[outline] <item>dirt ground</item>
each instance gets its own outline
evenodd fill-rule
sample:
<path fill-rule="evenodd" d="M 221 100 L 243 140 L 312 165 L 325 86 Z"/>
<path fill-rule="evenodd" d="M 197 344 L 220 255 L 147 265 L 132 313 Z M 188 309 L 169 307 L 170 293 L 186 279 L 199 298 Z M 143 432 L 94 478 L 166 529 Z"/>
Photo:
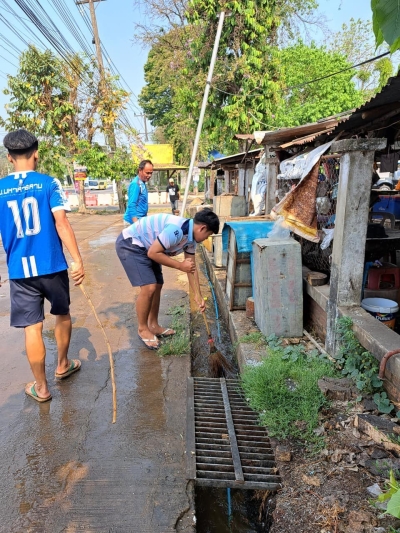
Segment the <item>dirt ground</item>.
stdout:
<path fill-rule="evenodd" d="M 390 468 L 400 469 L 400 461 L 395 455 L 360 432 L 354 425 L 356 415 L 365 411 L 361 404 L 335 401 L 330 409 L 320 413 L 320 426 L 318 430 L 325 438 L 325 447 L 317 454 L 313 456 L 297 445 L 291 442 L 273 441 L 274 446 L 291 452 L 291 462 L 277 461 L 279 470 L 283 481 L 283 489 L 275 496 L 275 507 L 270 533 L 386 533 L 400 527 L 400 521 L 371 504 L 376 498 L 367 489 L 377 484 L 384 490 Z"/>

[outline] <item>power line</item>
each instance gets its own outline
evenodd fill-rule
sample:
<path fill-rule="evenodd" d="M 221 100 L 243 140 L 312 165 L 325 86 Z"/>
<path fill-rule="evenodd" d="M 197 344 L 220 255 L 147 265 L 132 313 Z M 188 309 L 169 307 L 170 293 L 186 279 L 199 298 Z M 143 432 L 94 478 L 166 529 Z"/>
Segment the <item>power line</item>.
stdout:
<path fill-rule="evenodd" d="M 4 0 L 0 0 L 1 4 L 5 7 L 7 12 L 14 16 L 17 21 L 27 30 L 28 35 L 22 31 L 0 14 L 0 21 L 11 31 L 28 47 L 34 39 L 35 44 L 39 43 L 39 48 L 50 49 L 24 21 L 30 21 L 59 55 L 79 77 L 85 87 L 90 87 L 90 80 L 77 69 L 72 59 L 76 52 L 59 25 L 56 25 L 48 13 L 43 7 L 39 0 L 14 0 L 27 18 L 22 17 Z M 52 8 L 76 41 L 83 52 L 92 62 L 93 54 L 87 39 L 64 0 L 51 0 Z M 126 111 L 122 110 L 121 115 L 117 121 L 130 129 L 134 129 Z M 106 51 L 107 62 L 110 66 L 110 71 L 116 76 L 112 61 Z M 133 111 L 141 110 L 130 100 L 127 104 Z M 9 41 L 9 46 L 20 54 L 24 53 Z M 0 56 L 16 68 L 19 68 L 4 56 Z M 4 50 L 13 55 L 11 51 L 4 46 Z M 119 81 L 117 79 L 117 85 L 124 89 Z M 118 73 L 119 77 L 123 78 L 122 74 Z M 85 94 L 81 87 L 80 91 Z M 97 67 L 96 63 L 91 64 Z M 125 79 L 125 84 L 129 87 Z"/>
<path fill-rule="evenodd" d="M 387 52 L 374 57 L 364 61 L 355 65 L 350 66 L 330 74 L 325 75 L 318 78 L 313 79 L 303 83 L 288 87 L 282 90 L 282 92 L 286 92 L 294 89 L 303 87 L 334 76 L 339 74 L 345 72 L 372 62 L 391 54 Z M 241 95 L 241 94 L 229 92 L 218 88 L 216 85 L 212 85 L 217 91 L 228 95 L 232 95 L 237 97 L 241 97 L 245 98 L 249 96 L 265 96 L 265 93 L 260 93 L 256 94 L 254 93 Z"/>

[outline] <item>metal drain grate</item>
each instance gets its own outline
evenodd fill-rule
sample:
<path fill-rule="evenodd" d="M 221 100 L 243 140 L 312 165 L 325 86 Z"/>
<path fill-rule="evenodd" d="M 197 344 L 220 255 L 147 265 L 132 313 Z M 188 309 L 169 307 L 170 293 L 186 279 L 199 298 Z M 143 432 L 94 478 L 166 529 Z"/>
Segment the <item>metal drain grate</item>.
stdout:
<path fill-rule="evenodd" d="M 258 425 L 257 415 L 247 405 L 241 390 L 239 381 L 214 378 L 188 378 L 187 415 L 187 478 L 195 480 L 200 485 L 248 489 L 278 490 L 281 486 L 281 481 L 277 471 L 273 452 L 265 428 Z"/>

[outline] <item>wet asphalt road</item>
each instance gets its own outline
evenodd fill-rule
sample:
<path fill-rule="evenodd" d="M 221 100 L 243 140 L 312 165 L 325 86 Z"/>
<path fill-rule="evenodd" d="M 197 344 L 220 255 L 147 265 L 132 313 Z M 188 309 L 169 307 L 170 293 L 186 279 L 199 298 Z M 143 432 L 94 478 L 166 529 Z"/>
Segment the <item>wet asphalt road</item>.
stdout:
<path fill-rule="evenodd" d="M 44 404 L 38 404 L 24 395 L 24 385 L 32 378 L 24 350 L 23 331 L 9 328 L 9 287 L 6 283 L 0 289 L 0 457 L 1 496 L 0 501 L 0 533 L 24 532 L 43 533 L 74 532 L 151 533 L 177 531 L 192 531 L 193 516 L 190 487 L 185 479 L 185 447 L 186 377 L 190 371 L 190 357 L 160 359 L 154 352 L 145 349 L 138 339 L 133 306 L 135 290 L 131 288 L 115 253 L 114 242 L 122 228 L 121 215 L 85 216 L 70 215 L 84 260 L 87 273 L 85 286 L 105 327 L 114 354 L 117 385 L 118 411 L 116 424 L 112 425 L 112 402 L 108 355 L 103 336 L 81 291 L 75 287 L 71 289 L 73 330 L 69 356 L 81 358 L 83 370 L 58 384 L 54 379 L 56 348 L 52 330 L 54 322 L 46 306 L 45 334 L 47 354 L 46 368 L 53 400 Z M 161 302 L 162 325 L 168 326 L 171 318 L 165 314 L 171 307 L 187 303 L 186 276 L 164 268 L 166 285 Z M 4 252 L 0 251 L 0 273 L 4 280 L 7 276 Z"/>

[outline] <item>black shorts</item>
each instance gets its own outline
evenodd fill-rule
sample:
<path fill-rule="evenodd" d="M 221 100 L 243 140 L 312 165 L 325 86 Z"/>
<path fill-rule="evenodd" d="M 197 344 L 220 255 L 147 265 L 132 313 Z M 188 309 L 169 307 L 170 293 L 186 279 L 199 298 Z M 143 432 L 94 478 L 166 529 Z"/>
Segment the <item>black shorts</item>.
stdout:
<path fill-rule="evenodd" d="M 11 308 L 10 325 L 14 327 L 25 327 L 36 324 L 44 320 L 44 300 L 45 298 L 51 303 L 50 313 L 54 315 L 69 315 L 70 297 L 68 273 L 66 270 L 52 274 L 23 279 L 14 279 L 10 280 L 10 290 Z"/>
<path fill-rule="evenodd" d="M 164 284 L 163 280 L 162 269 L 160 264 L 150 259 L 147 255 L 147 250 L 143 247 L 132 244 L 132 238 L 125 239 L 121 233 L 116 242 L 116 248 L 117 254 L 132 286 L 141 286 L 153 284 Z"/>

